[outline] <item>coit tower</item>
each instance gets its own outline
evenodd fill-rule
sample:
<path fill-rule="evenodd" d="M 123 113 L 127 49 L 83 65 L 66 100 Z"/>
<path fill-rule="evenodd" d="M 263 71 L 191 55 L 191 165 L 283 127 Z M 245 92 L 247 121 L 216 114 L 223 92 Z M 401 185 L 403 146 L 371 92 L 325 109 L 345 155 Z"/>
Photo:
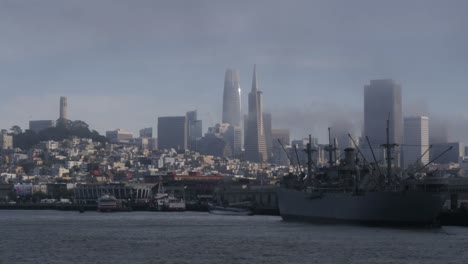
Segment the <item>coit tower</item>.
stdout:
<path fill-rule="evenodd" d="M 60 114 L 59 119 L 62 120 L 68 120 L 68 106 L 67 97 L 62 96 L 61 98 L 60 96 Z"/>

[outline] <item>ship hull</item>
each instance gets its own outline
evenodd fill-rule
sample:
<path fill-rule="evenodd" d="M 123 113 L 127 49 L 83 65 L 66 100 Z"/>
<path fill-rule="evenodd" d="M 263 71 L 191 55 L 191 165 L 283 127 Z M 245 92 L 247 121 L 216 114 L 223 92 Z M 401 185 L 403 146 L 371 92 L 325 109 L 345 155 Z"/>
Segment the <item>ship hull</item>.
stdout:
<path fill-rule="evenodd" d="M 305 221 L 321 223 L 345 223 L 379 225 L 432 225 L 436 223 L 436 220 L 442 208 L 445 199 L 444 195 L 416 191 L 400 192 L 367 192 L 362 194 L 356 195 L 352 193 L 313 193 L 289 189 L 280 187 L 277 191 L 278 203 L 280 214 L 285 221 Z"/>

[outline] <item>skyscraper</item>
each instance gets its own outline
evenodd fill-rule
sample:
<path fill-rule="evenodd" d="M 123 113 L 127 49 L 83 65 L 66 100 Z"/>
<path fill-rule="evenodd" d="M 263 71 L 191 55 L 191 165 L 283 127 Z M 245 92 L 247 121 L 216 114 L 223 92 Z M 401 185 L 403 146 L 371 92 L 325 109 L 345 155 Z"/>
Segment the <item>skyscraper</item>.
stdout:
<path fill-rule="evenodd" d="M 187 132 L 188 142 L 187 142 L 189 150 L 197 151 L 197 141 L 201 139 L 202 137 L 202 120 L 198 120 L 197 117 L 197 112 L 195 109 L 194 111 L 190 111 L 186 113 L 187 121 Z"/>
<path fill-rule="evenodd" d="M 225 75 L 224 89 L 223 98 L 223 104 L 222 123 L 229 123 L 230 125 L 240 127 L 241 125 L 241 101 L 240 96 L 241 92 L 240 85 L 240 80 L 238 71 L 233 69 L 227 69 Z"/>
<path fill-rule="evenodd" d="M 271 113 L 263 113 L 263 125 L 267 152 L 268 160 L 271 159 L 272 155 L 272 117 Z"/>
<path fill-rule="evenodd" d="M 162 150 L 167 149 L 183 150 L 187 149 L 187 116 L 172 116 L 170 117 L 159 117 L 158 120 L 157 131 L 158 129 L 158 148 Z"/>
<path fill-rule="evenodd" d="M 364 85 L 364 120 L 363 141 L 365 148 L 368 148 L 365 138 L 367 136 L 373 147 L 378 160 L 385 161 L 381 147 L 382 144 L 386 144 L 386 137 L 387 119 L 389 119 L 389 144 L 402 144 L 403 130 L 401 85 L 390 79 L 383 79 L 381 80 L 371 80 L 369 85 Z M 398 167 L 400 163 L 399 148 L 395 148 L 393 154 L 394 165 Z M 369 151 L 365 151 L 368 158 L 372 161 L 372 157 Z"/>
<path fill-rule="evenodd" d="M 68 120 L 68 104 L 67 97 L 62 96 L 61 98 L 60 96 L 60 112 L 59 119 L 62 120 Z"/>
<path fill-rule="evenodd" d="M 373 144 L 386 144 L 386 135 L 387 119 L 390 119 L 390 144 L 402 144 L 402 124 L 403 126 L 402 110 L 401 85 L 397 84 L 394 80 L 388 79 L 384 79 L 382 80 L 371 80 L 369 85 L 365 85 L 364 90 L 364 131 L 363 136 L 368 136 L 370 140 Z"/>
<path fill-rule="evenodd" d="M 429 161 L 429 157 L 430 153 L 426 152 L 429 147 L 429 118 L 425 116 L 416 116 L 414 117 L 408 117 L 404 119 L 404 140 L 405 144 L 402 149 L 403 151 L 403 165 L 405 168 L 409 166 L 414 165 L 418 166 L 419 164 L 414 163 L 420 163 L 425 164 Z"/>
<path fill-rule="evenodd" d="M 254 162 L 264 162 L 268 159 L 267 153 L 264 130 L 263 124 L 262 103 L 262 92 L 258 90 L 258 85 L 256 71 L 256 67 L 254 66 L 253 74 L 252 89 L 248 96 L 248 109 L 247 124 L 245 136 L 245 159 Z"/>

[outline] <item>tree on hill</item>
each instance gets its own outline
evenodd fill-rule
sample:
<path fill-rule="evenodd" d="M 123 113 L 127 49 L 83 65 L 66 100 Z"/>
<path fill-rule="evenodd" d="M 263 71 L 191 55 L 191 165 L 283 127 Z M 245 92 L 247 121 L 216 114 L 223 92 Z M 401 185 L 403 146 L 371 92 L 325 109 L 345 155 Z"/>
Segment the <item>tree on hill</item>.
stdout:
<path fill-rule="evenodd" d="M 14 146 L 23 149 L 29 149 L 40 142 L 49 140 L 60 141 L 74 137 L 83 138 L 89 138 L 96 142 L 106 143 L 108 139 L 104 136 L 100 135 L 97 131 L 89 129 L 89 125 L 83 121 L 79 120 L 73 121 L 68 120 L 64 120 L 64 122 L 60 122 L 56 127 L 51 127 L 36 133 L 34 131 L 28 130 L 17 134 L 13 133 L 14 139 Z"/>
<path fill-rule="evenodd" d="M 13 135 L 17 135 L 22 133 L 23 132 L 20 126 L 16 125 L 15 125 L 11 127 L 10 130 L 11 131 Z"/>

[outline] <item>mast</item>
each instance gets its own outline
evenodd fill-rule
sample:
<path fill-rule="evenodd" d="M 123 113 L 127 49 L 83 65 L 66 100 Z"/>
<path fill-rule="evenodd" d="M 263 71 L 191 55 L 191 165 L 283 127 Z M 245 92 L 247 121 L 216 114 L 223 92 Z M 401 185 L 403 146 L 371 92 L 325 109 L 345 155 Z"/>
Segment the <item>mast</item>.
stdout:
<path fill-rule="evenodd" d="M 395 143 L 390 144 L 390 113 L 389 113 L 387 121 L 386 134 L 386 144 L 381 145 L 386 149 L 387 174 L 386 177 L 386 182 L 391 179 L 392 175 L 392 158 L 391 153 L 392 149 L 399 145 Z"/>
<path fill-rule="evenodd" d="M 311 140 L 311 136 L 309 133 L 309 141 L 306 146 L 307 156 L 307 175 L 308 179 L 310 179 L 312 175 L 312 155 Z"/>
<path fill-rule="evenodd" d="M 333 167 L 333 146 L 331 142 L 331 129 L 332 128 L 328 127 L 329 144 L 328 146 L 329 158 L 329 163 L 330 167 Z"/>
<path fill-rule="evenodd" d="M 294 149 L 298 165 L 299 169 L 299 172 L 302 172 L 302 170 L 301 166 L 300 161 L 297 150 L 297 146 L 295 145 L 294 144 Z"/>
<path fill-rule="evenodd" d="M 390 141 L 389 128 L 389 118 L 387 119 L 386 136 L 386 140 L 387 149 L 386 147 L 387 161 L 387 181 L 390 176 L 391 178 L 391 171 L 392 167 L 391 160 L 392 160 L 391 153 Z"/>

